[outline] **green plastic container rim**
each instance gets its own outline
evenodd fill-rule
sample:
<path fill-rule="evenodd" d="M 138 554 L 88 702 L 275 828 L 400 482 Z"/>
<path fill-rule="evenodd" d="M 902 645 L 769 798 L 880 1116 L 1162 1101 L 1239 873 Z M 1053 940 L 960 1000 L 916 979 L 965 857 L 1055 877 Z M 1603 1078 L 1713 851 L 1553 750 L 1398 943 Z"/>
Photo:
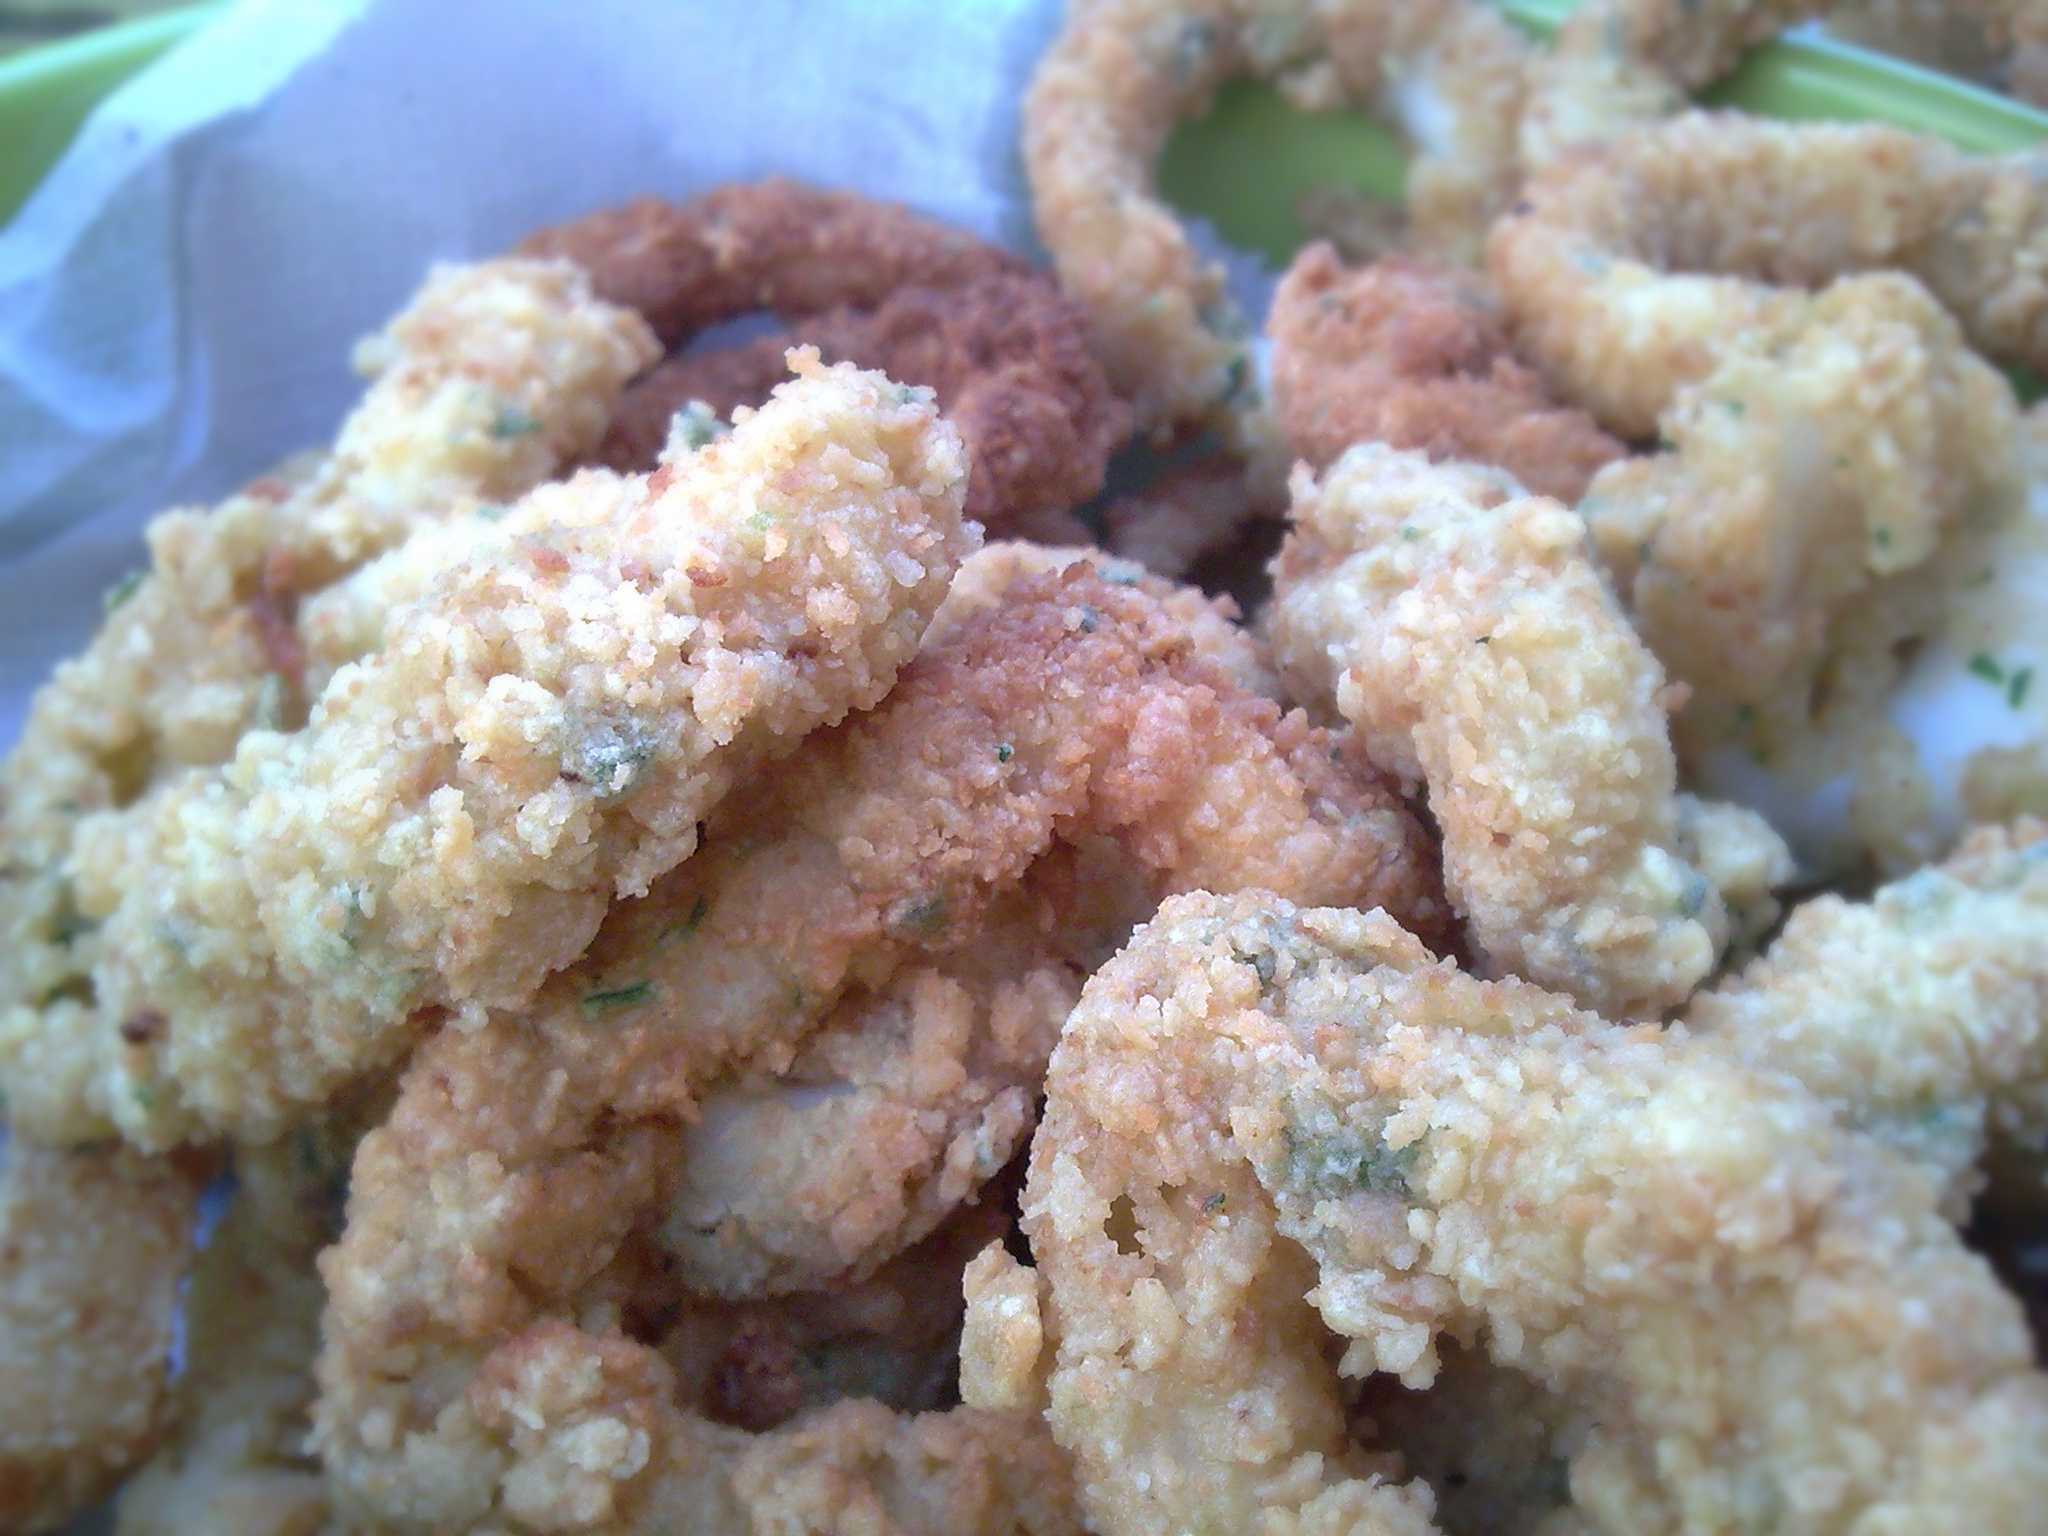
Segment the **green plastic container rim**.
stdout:
<path fill-rule="evenodd" d="M 122 23 L 29 50 L 0 61 L 0 225 L 11 219 L 70 143 L 92 110 L 119 86 L 225 8 L 223 3 L 193 5 Z"/>

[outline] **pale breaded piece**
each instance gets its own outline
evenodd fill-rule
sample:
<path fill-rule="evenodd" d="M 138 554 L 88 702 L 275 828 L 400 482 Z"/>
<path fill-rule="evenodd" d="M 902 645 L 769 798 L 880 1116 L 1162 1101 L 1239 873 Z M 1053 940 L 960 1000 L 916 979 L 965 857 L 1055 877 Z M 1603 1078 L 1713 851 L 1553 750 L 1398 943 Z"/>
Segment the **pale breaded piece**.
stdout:
<path fill-rule="evenodd" d="M 1328 700 L 1363 732 L 1370 754 L 1426 791 L 1443 839 L 1445 885 L 1490 970 L 1537 981 L 1616 1014 L 1652 1013 L 1680 1004 L 1714 967 L 1732 933 L 1721 893 L 1683 858 L 1663 670 L 1635 635 L 1591 561 L 1583 522 L 1554 501 L 1529 495 L 1502 473 L 1370 445 L 1352 449 L 1318 483 L 1303 470 L 1295 478 L 1295 528 L 1275 565 L 1276 595 L 1267 620 L 1279 665 L 1307 697 Z"/>
<path fill-rule="evenodd" d="M 251 735 L 226 770 L 189 777 L 163 792 L 145 828 L 80 851 L 80 904 L 102 924 L 92 1020 L 58 1044 L 12 1037 L 13 1052 L 69 1055 L 70 1072 L 24 1074 L 13 1112 L 34 1126 L 111 1123 L 144 1145 L 210 1132 L 259 1136 L 401 1050 L 424 1012 L 521 1005 L 546 974 L 581 951 L 614 893 L 634 894 L 693 848 L 699 822 L 737 775 L 790 748 L 811 728 L 878 699 L 913 650 L 973 534 L 958 517 L 965 461 L 924 395 L 849 369 L 820 371 L 812 370 L 724 440 L 641 479 L 592 472 L 538 493 L 554 506 L 594 503 L 501 552 L 460 563 L 388 629 L 382 651 L 336 673 L 305 731 Z"/>
<path fill-rule="evenodd" d="M 0 1529 L 49 1531 L 104 1496 L 155 1447 L 171 1419 L 169 1377 L 179 1286 L 193 1250 L 199 1175 L 110 1146 L 52 1151 L 16 1136 L 0 1146 Z"/>

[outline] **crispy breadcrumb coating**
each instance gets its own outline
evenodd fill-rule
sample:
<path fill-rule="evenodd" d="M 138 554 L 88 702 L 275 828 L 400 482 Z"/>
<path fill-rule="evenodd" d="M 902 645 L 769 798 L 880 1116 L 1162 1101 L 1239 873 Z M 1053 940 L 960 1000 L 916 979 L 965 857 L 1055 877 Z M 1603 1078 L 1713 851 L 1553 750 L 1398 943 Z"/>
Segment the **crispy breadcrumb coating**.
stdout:
<path fill-rule="evenodd" d="M 1438 1337 L 1461 1339 L 1585 1411 L 1584 1436 L 1570 1454 L 1571 1528 L 1659 1531 L 1797 1527 L 1803 1531 L 2022 1530 L 2048 1487 L 2048 1394 L 2016 1303 L 1938 1214 L 1935 1180 L 1851 1129 L 1793 1079 L 1745 1065 L 1719 1041 L 1610 1025 L 1524 982 L 1481 983 L 1432 958 L 1382 915 L 1296 909 L 1270 896 L 1175 898 L 1087 988 L 1055 1055 L 1025 1203 L 1052 1352 L 1049 1421 L 1076 1458 L 1085 1513 L 1099 1532 L 1432 1530 L 1427 1485 L 1381 1483 L 1370 1455 L 1348 1441 L 1339 1378 L 1384 1372 L 1421 1387 L 1439 1371 Z"/>
<path fill-rule="evenodd" d="M 1162 433 L 1177 423 L 1210 422 L 1254 442 L 1259 430 L 1244 417 L 1250 382 L 1242 328 L 1218 268 L 1199 259 L 1177 214 L 1158 198 L 1152 165 L 1177 122 L 1202 114 L 1219 84 L 1247 73 L 1276 78 L 1301 107 L 1361 105 L 1401 125 L 1420 152 L 1409 171 L 1407 205 L 1417 244 L 1446 259 L 1472 261 L 1486 223 L 1510 199 L 1515 175 L 1514 135 L 1527 45 L 1490 8 L 1464 0 L 1425 6 L 1370 0 L 1073 0 L 1066 28 L 1041 62 L 1026 100 L 1024 146 L 1040 236 L 1053 256 L 1063 287 L 1093 314 L 1098 350 L 1118 391 L 1133 400 L 1140 427 Z"/>
<path fill-rule="evenodd" d="M 1308 698 L 1327 699 L 1363 732 L 1370 754 L 1426 790 L 1442 836 L 1445 885 L 1491 969 L 1539 981 L 1616 1014 L 1651 1013 L 1678 1005 L 1714 967 L 1732 933 L 1721 893 L 1680 855 L 1676 776 L 1662 670 L 1636 637 L 1591 563 L 1583 522 L 1550 499 L 1528 496 L 1505 474 L 1370 444 L 1350 450 L 1319 482 L 1297 470 L 1293 533 L 1275 565 L 1275 596 L 1267 618 L 1279 665 Z"/>
<path fill-rule="evenodd" d="M 71 1059 L 31 1074 L 11 1108 L 33 1130 L 109 1122 L 148 1146 L 214 1130 L 259 1136 L 402 1049 L 423 1009 L 462 1013 L 523 1004 L 544 976 L 583 949 L 613 893 L 635 894 L 693 849 L 701 820 L 736 777 L 793 746 L 810 729 L 877 700 L 910 655 L 973 533 L 958 517 L 965 467 L 958 439 L 923 394 L 848 368 L 821 370 L 812 358 L 800 378 L 723 440 L 640 478 L 591 472 L 542 493 L 552 503 L 590 503 L 505 552 L 460 563 L 391 625 L 382 651 L 335 674 L 305 731 L 251 734 L 227 769 L 166 788 L 146 828 L 92 854 L 105 861 L 80 903 L 101 925 L 95 1013 L 63 1041 L 11 1039 L 21 1057 Z"/>
<path fill-rule="evenodd" d="M 12 1531 L 51 1530 L 103 1497 L 154 1448 L 170 1421 L 169 1375 L 179 1284 L 192 1253 L 199 1174 L 104 1145 L 64 1151 L 37 1147 L 16 1135 L 0 1146 L 0 1527 Z"/>
<path fill-rule="evenodd" d="M 1377 442 L 1425 452 L 1433 459 L 1499 465 L 1534 492 L 1574 504 L 1598 470 L 1623 456 L 1625 449 L 1581 411 L 1553 403 L 1535 373 L 1515 359 L 1496 309 L 1473 278 L 1396 256 L 1347 271 L 1330 245 L 1318 242 L 1298 253 L 1275 294 L 1266 328 L 1273 344 L 1272 395 L 1280 432 L 1295 456 L 1322 470 L 1356 442 Z"/>

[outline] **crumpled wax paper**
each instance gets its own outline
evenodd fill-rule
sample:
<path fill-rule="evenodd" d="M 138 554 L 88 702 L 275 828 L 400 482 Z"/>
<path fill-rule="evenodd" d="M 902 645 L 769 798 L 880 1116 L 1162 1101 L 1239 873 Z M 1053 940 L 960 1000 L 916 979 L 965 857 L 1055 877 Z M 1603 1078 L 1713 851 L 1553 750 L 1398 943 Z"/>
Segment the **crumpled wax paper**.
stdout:
<path fill-rule="evenodd" d="M 361 387 L 347 366 L 352 342 L 400 309 L 432 261 L 495 255 L 534 227 L 646 193 L 683 197 L 722 181 L 780 173 L 884 196 L 1016 246 L 1031 240 L 1018 144 L 1022 89 L 1061 17 L 1061 0 L 489 0 L 244 0 L 105 102 L 62 163 L 0 239 L 0 752 L 13 745 L 32 691 L 99 623 L 102 593 L 145 560 L 139 532 L 149 515 L 170 505 L 213 501 L 294 451 L 327 441 Z"/>

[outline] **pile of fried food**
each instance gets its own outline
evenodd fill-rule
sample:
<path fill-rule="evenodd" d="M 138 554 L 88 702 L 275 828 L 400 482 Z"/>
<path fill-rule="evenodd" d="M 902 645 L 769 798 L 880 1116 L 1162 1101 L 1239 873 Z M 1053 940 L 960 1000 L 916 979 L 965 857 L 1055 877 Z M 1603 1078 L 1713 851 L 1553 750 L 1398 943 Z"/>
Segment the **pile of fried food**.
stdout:
<path fill-rule="evenodd" d="M 0 781 L 0 1529 L 47 1530 L 115 1492 L 121 1532 L 1266 1533 L 2022 1532 L 2048 1507 L 2048 1391 L 2017 1284 L 2048 1229 L 2048 823 L 2048 759 L 2004 754 L 2000 806 L 1945 836 L 1885 697 L 2026 503 L 2035 433 L 1999 366 L 2048 366 L 2048 161 L 1982 158 L 1882 126 L 1782 126 L 1690 111 L 1684 94 L 1817 5 L 1590 0 L 1545 51 L 1474 0 L 1078 0 L 1029 92 L 1025 148 L 1051 272 L 899 207 L 777 180 L 597 213 L 479 264 L 442 268 L 357 359 L 369 384 L 332 444 L 210 509 L 165 513 L 92 644 L 44 687 Z M 1285 277 L 1260 347 L 1150 178 L 1164 135 L 1241 74 L 1407 126 L 1416 151 L 1399 249 L 1359 266 L 1312 245 Z M 1851 773 L 1861 862 L 1819 890 L 1763 815 L 1698 793 L 1700 763 L 1733 743 L 1796 777 Z M 1108 460 L 1137 432 L 1164 452 L 1155 484 L 1105 493 Z M 767 311 L 783 330 L 735 346 L 692 344 L 714 325 Z M 1263 584 L 1250 615 L 1181 578 L 1203 570 Z M 202 1192 L 230 1187 L 225 1213 L 198 1243 Z"/>

